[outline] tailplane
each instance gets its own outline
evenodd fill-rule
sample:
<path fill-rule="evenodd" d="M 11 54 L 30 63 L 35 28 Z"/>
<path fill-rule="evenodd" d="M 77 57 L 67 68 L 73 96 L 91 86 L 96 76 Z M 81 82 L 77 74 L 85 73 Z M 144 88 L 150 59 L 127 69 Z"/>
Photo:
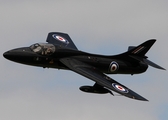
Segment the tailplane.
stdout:
<path fill-rule="evenodd" d="M 143 59 L 145 63 L 146 63 L 151 66 L 158 69 L 165 70 L 166 70 L 166 69 L 158 65 L 151 61 L 147 59 Z"/>

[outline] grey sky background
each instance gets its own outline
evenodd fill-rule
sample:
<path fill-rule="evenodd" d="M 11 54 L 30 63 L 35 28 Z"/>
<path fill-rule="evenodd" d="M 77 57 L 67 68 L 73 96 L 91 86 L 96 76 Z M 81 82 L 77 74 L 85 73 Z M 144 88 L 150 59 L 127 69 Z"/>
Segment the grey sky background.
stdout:
<path fill-rule="evenodd" d="M 110 75 L 112 78 L 125 85 L 149 100 L 149 102 L 143 102 L 130 99 L 125 97 L 119 96 L 114 97 L 108 94 L 106 95 L 99 95 L 83 93 L 78 88 L 83 85 L 93 85 L 93 82 L 77 74 L 70 71 L 51 69 L 46 69 L 18 64 L 4 59 L 2 55 L 4 51 L 19 47 L 28 46 L 37 42 L 45 42 L 48 32 L 54 31 L 65 32 L 69 34 L 77 47 L 81 50 L 93 53 L 111 55 L 125 52 L 130 45 L 138 45 L 147 40 L 153 38 L 157 39 L 157 41 L 147 54 L 149 59 L 168 69 L 167 57 L 168 19 L 168 2 L 165 0 L 126 0 L 106 0 L 102 1 L 98 0 L 81 1 L 73 0 L 51 0 L 45 1 L 37 0 L 33 1 L 21 0 L 0 0 L 0 35 L 1 45 L 0 50 L 1 54 L 0 61 L 0 73 L 1 77 L 0 82 L 0 119 L 5 120 L 54 120 L 58 119 L 65 120 L 70 119 L 91 120 L 95 119 L 98 120 L 107 119 L 105 120 L 117 119 L 140 120 L 144 119 L 151 120 L 164 120 L 168 117 L 167 113 L 168 109 L 168 101 L 167 88 L 168 82 L 167 71 L 162 71 L 149 67 L 146 73 L 130 76 L 132 75 Z"/>

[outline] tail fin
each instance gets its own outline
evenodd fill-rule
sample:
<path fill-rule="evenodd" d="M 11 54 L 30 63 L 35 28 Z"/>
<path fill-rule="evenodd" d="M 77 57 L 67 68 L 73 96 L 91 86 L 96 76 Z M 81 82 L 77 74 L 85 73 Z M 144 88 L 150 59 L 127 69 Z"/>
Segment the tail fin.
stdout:
<path fill-rule="evenodd" d="M 151 47 L 155 42 L 157 40 L 154 39 L 150 39 L 152 40 L 149 40 L 143 43 L 136 47 L 132 47 L 131 50 L 130 48 L 128 52 L 125 52 L 130 55 L 142 56 L 140 57 L 144 56 L 145 56 L 145 55 Z"/>
<path fill-rule="evenodd" d="M 126 54 L 139 61 L 142 61 L 151 66 L 159 69 L 165 70 L 167 70 L 162 67 L 158 65 L 147 59 L 147 57 L 145 55 L 149 50 L 151 47 L 156 41 L 155 39 L 150 39 L 152 40 L 149 40 L 143 43 L 136 47 L 132 47 L 132 46 L 129 47 L 129 51 L 124 54 Z"/>

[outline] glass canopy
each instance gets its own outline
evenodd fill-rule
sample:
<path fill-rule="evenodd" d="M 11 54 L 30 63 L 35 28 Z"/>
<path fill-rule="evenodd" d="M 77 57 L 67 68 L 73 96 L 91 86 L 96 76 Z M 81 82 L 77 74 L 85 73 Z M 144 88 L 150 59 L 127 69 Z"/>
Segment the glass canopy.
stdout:
<path fill-rule="evenodd" d="M 53 44 L 43 43 L 37 43 L 30 46 L 30 47 L 33 52 L 43 55 L 50 55 L 54 53 L 55 51 L 55 46 Z"/>

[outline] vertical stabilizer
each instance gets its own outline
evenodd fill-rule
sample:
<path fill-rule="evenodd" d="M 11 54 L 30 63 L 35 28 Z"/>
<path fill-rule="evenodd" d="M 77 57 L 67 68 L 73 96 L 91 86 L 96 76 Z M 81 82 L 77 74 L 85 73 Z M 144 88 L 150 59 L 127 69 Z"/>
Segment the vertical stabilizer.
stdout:
<path fill-rule="evenodd" d="M 136 47 L 132 47 L 131 50 L 130 48 L 128 52 L 125 52 L 130 55 L 142 56 L 146 56 L 145 55 L 151 47 L 155 42 L 157 40 L 154 39 L 150 39 L 152 40 L 149 40 L 143 43 Z"/>

